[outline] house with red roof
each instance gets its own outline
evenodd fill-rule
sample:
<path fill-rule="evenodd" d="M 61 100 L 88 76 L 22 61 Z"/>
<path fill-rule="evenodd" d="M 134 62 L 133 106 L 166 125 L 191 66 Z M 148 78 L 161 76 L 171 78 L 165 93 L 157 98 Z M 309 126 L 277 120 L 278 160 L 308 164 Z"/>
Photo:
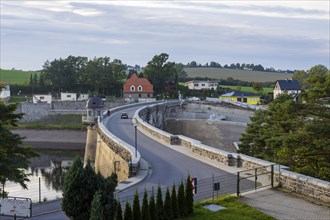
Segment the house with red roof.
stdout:
<path fill-rule="evenodd" d="M 123 97 L 125 100 L 132 101 L 138 100 L 139 98 L 143 98 L 147 99 L 148 98 L 152 98 L 154 93 L 153 89 L 153 85 L 145 78 L 140 78 L 135 74 L 134 74 L 124 83 L 123 88 Z"/>

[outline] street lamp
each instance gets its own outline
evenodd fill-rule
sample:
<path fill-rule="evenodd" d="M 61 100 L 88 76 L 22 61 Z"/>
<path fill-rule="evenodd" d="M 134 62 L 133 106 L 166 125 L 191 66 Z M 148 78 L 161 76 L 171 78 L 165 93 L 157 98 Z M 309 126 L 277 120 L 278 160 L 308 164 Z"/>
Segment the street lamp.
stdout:
<path fill-rule="evenodd" d="M 137 158 L 137 127 L 135 124 L 134 128 L 135 126 L 135 158 Z"/>

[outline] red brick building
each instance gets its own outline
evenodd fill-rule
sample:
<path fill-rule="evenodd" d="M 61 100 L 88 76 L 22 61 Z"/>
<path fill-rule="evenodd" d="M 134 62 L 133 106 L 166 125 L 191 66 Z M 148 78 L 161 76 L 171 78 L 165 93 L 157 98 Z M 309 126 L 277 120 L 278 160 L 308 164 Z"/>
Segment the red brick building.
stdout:
<path fill-rule="evenodd" d="M 145 78 L 140 78 L 135 74 L 134 74 L 124 83 L 123 88 L 123 98 L 130 101 L 137 100 L 140 98 L 152 98 L 153 96 L 153 85 Z"/>

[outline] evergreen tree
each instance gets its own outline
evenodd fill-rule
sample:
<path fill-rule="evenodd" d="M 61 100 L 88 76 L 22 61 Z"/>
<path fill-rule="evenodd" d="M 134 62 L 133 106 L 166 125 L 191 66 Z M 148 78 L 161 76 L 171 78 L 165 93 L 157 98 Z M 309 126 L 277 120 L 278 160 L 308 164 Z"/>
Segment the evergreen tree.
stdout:
<path fill-rule="evenodd" d="M 170 193 L 168 188 L 167 186 L 165 197 L 164 207 L 165 213 L 165 219 L 170 220 L 174 219 L 173 218 L 172 207 Z"/>
<path fill-rule="evenodd" d="M 193 214 L 193 205 L 194 199 L 192 185 L 190 178 L 190 175 L 188 175 L 186 183 L 185 194 L 186 199 L 187 203 L 187 213 L 188 215 Z"/>
<path fill-rule="evenodd" d="M 141 213 L 139 201 L 139 196 L 137 190 L 134 195 L 133 206 L 133 219 L 136 220 L 141 220 Z"/>
<path fill-rule="evenodd" d="M 92 199 L 91 210 L 91 214 L 89 219 L 92 220 L 105 220 L 104 215 L 104 207 L 102 203 L 102 197 L 103 195 L 101 191 L 97 191 L 94 196 L 93 201 Z"/>
<path fill-rule="evenodd" d="M 154 192 L 152 188 L 152 192 L 149 203 L 150 219 L 153 220 L 158 220 L 158 218 L 156 208 L 154 196 Z"/>
<path fill-rule="evenodd" d="M 176 192 L 175 184 L 173 183 L 171 196 L 171 200 L 172 210 L 173 218 L 175 218 L 179 217 L 178 201 L 177 199 Z"/>
<path fill-rule="evenodd" d="M 148 201 L 148 197 L 146 189 L 145 188 L 144 193 L 142 207 L 142 220 L 150 220 L 150 215 Z"/>
<path fill-rule="evenodd" d="M 26 181 L 27 182 L 29 181 L 28 176 L 23 169 L 28 169 L 29 159 L 30 158 L 38 156 L 38 154 L 31 149 L 33 148 L 26 146 L 21 146 L 23 138 L 18 135 L 11 132 L 9 127 L 17 127 L 17 121 L 22 118 L 23 114 L 18 114 L 14 113 L 18 104 L 13 104 L 5 105 L 3 101 L 0 100 L 0 183 L 0 187 L 4 186 L 7 181 L 11 181 L 15 183 L 19 183 L 22 188 L 27 189 Z M 6 195 L 5 189 L 0 188 L 0 192 L 1 192 L 3 196 Z M 1 85 L 0 88 L 1 91 Z"/>
<path fill-rule="evenodd" d="M 131 207 L 128 201 L 126 201 L 126 203 L 124 215 L 124 220 L 133 220 L 132 212 Z"/>
<path fill-rule="evenodd" d="M 119 199 L 118 199 L 117 203 L 116 212 L 115 219 L 118 220 L 123 220 L 122 212 L 121 203 Z"/>
<path fill-rule="evenodd" d="M 183 182 L 181 182 L 178 189 L 178 205 L 180 213 L 180 217 L 186 217 L 187 215 L 187 206 L 184 190 L 184 186 Z"/>
<path fill-rule="evenodd" d="M 159 220 L 163 220 L 165 217 L 164 212 L 164 208 L 162 196 L 162 193 L 160 185 L 158 185 L 157 195 L 156 204 L 156 208 L 158 219 Z"/>

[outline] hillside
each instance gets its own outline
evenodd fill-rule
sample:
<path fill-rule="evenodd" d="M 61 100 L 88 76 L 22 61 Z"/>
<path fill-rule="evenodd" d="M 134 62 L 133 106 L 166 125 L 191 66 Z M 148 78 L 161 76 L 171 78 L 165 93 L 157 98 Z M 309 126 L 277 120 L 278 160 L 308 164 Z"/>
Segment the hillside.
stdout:
<path fill-rule="evenodd" d="M 30 71 L 14 70 L 6 70 L 0 69 L 0 81 L 10 84 L 28 84 L 28 83 L 30 79 L 30 75 L 35 73 L 34 71 Z"/>
<path fill-rule="evenodd" d="M 226 79 L 229 77 L 243 81 L 262 82 L 273 82 L 280 79 L 283 79 L 292 77 L 292 74 L 285 73 L 269 72 L 254 71 L 242 70 L 229 69 L 219 68 L 201 67 L 195 68 L 187 68 L 187 67 L 183 69 L 187 72 L 188 76 L 192 78 L 197 77 L 206 77 L 215 79 L 219 80 L 220 79 Z"/>

